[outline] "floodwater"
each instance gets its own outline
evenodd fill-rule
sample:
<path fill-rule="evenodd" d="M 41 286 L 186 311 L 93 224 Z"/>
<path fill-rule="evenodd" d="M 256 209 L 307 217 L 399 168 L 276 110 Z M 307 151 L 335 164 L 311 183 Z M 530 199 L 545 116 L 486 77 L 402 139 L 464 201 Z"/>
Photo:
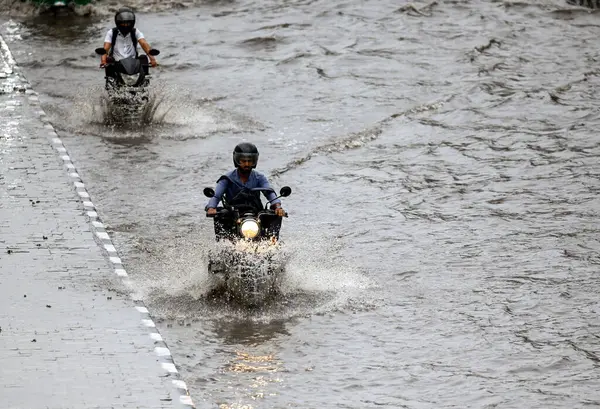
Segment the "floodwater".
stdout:
<path fill-rule="evenodd" d="M 39 16 L 24 7 L 3 15 L 1 31 L 51 117 L 110 232 L 135 285 L 135 295 L 144 300 L 154 316 L 198 407 L 230 408 L 571 408 L 600 407 L 599 197 L 600 185 L 599 13 L 558 0 L 401 2 L 388 0 L 139 1 L 138 8 L 138 27 L 161 53 L 152 79 L 154 112 L 146 123 L 123 125 L 105 122 L 102 109 L 103 75 L 93 49 L 100 46 L 118 3 L 102 2 L 78 16 Z M 277 188 L 289 184 L 294 192 L 283 203 L 290 215 L 282 230 L 290 256 L 279 299 L 256 310 L 248 310 L 211 296 L 205 258 L 212 243 L 212 224 L 204 215 L 203 189 L 232 167 L 231 152 L 238 141 L 256 142 L 261 152 L 259 167 Z"/>

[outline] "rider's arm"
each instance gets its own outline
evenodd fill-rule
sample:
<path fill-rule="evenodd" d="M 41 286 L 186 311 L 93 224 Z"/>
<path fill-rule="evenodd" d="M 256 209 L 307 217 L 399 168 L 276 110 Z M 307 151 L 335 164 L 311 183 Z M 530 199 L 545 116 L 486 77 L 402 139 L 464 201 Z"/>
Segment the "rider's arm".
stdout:
<path fill-rule="evenodd" d="M 108 60 L 108 55 L 110 51 L 112 44 L 109 42 L 105 42 L 103 47 L 106 51 L 106 54 L 102 55 L 101 58 L 101 64 L 103 65 L 107 64 Z"/>
<path fill-rule="evenodd" d="M 141 39 L 138 39 L 138 42 L 146 54 L 147 54 L 150 61 L 154 66 L 155 64 L 155 57 L 149 54 L 151 49 L 151 47 L 147 41 L 143 38 L 139 38 Z"/>
<path fill-rule="evenodd" d="M 138 42 L 146 54 L 150 55 L 149 54 L 151 47 L 147 41 L 143 38 L 139 38 Z"/>
<path fill-rule="evenodd" d="M 268 201 L 274 200 L 271 203 L 271 208 L 274 209 L 280 207 L 281 207 L 281 202 L 277 197 L 277 195 L 273 192 L 265 192 L 264 194 Z M 263 188 L 267 188 L 272 189 L 267 179 L 263 174 L 259 174 L 258 176 L 257 174 L 257 187 Z"/>
<path fill-rule="evenodd" d="M 103 47 L 106 51 L 106 54 L 102 55 L 101 58 L 101 62 L 102 64 L 106 64 L 108 55 L 111 49 L 112 45 L 112 30 L 109 30 L 106 35 L 105 38 L 104 42 Z"/>
<path fill-rule="evenodd" d="M 218 204 L 223 196 L 227 187 L 229 181 L 226 179 L 221 179 L 217 184 L 215 190 L 215 195 L 211 198 L 210 199 L 205 208 L 206 211 L 210 208 L 216 208 Z"/>

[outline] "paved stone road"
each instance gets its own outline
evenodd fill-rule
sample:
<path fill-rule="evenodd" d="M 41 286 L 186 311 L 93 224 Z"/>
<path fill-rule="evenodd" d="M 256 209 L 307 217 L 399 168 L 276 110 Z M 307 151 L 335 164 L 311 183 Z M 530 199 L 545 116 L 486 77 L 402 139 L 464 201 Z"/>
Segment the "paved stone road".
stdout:
<path fill-rule="evenodd" d="M 4 41 L 0 38 L 0 409 L 82 408 L 156 408 L 193 407 L 192 402 L 172 360 L 168 349 L 143 305 L 128 298 L 127 275 L 85 189 L 65 148 L 41 109 L 36 95 L 21 76 Z"/>

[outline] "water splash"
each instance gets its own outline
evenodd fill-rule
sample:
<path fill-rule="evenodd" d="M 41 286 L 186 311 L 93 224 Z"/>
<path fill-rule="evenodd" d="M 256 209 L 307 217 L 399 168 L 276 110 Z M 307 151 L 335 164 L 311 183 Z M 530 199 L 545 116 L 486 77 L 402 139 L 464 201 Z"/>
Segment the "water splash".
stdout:
<path fill-rule="evenodd" d="M 345 245 L 342 239 L 333 239 L 325 235 L 307 234 L 308 232 L 292 238 L 286 242 L 290 252 L 290 257 L 281 287 L 282 296 L 288 300 L 287 304 L 292 305 L 298 300 L 312 300 L 316 312 L 324 312 L 349 308 L 369 308 L 373 301 L 372 296 L 368 291 L 376 286 L 375 282 L 368 277 L 356 266 L 351 264 L 340 252 Z M 317 233 L 320 229 L 311 229 Z"/>
<path fill-rule="evenodd" d="M 70 112 L 64 115 L 75 132 L 89 133 L 93 131 L 103 138 L 119 140 L 141 138 L 153 138 L 159 136 L 163 138 L 181 140 L 205 138 L 217 132 L 241 130 L 253 125 L 247 120 L 219 110 L 211 105 L 213 100 L 193 98 L 188 90 L 158 82 L 149 89 L 148 100 L 142 102 L 139 106 L 115 105 L 109 99 L 102 85 L 94 86 L 75 96 Z M 160 131 L 169 127 L 169 133 Z M 173 127 L 178 128 L 174 132 Z"/>
<path fill-rule="evenodd" d="M 122 100 L 119 100 L 119 95 L 116 93 L 110 97 L 103 93 L 100 98 L 100 106 L 102 118 L 102 122 L 106 125 L 116 127 L 137 127 L 149 125 L 161 121 L 161 116 L 157 115 L 158 110 L 164 99 L 155 93 L 149 95 L 147 99 L 138 95 L 131 97 L 127 95 L 123 95 Z"/>
<path fill-rule="evenodd" d="M 139 239 L 133 246 L 144 249 L 144 258 L 134 265 L 139 265 L 138 271 L 133 271 L 132 276 L 135 282 L 134 298 L 143 300 L 153 307 L 153 314 L 158 317 L 167 318 L 174 318 L 189 317 L 191 312 L 203 309 L 206 295 L 211 288 L 212 277 L 207 272 L 208 259 L 207 248 L 208 240 L 203 240 L 201 235 L 164 241 L 158 241 Z"/>
<path fill-rule="evenodd" d="M 203 229 L 191 236 L 187 234 L 166 240 L 138 239 L 134 246 L 139 248 L 136 254 L 144 253 L 144 257 L 132 264 L 139 270 L 129 273 L 135 284 L 135 298 L 144 300 L 151 308 L 155 316 L 165 319 L 187 319 L 199 316 L 216 316 L 247 319 L 259 322 L 267 322 L 277 319 L 347 309 L 357 309 L 370 308 L 374 302 L 368 290 L 374 286 L 373 282 L 354 266 L 350 265 L 340 253 L 343 243 L 327 237 L 312 237 L 306 233 L 294 238 L 286 238 L 281 255 L 286 268 L 277 287 L 277 293 L 264 304 L 251 309 L 223 297 L 219 280 L 209 273 L 207 267 L 210 253 L 220 244 L 214 242 L 213 233 Z"/>

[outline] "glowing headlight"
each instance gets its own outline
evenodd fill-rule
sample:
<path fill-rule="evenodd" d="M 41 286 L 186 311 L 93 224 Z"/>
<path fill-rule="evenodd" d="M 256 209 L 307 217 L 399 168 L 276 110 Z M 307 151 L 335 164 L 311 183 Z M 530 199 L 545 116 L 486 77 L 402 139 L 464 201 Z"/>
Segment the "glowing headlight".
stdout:
<path fill-rule="evenodd" d="M 259 226 L 257 222 L 253 220 L 247 220 L 242 223 L 240 230 L 242 234 L 245 238 L 250 239 L 255 238 L 259 233 Z"/>

